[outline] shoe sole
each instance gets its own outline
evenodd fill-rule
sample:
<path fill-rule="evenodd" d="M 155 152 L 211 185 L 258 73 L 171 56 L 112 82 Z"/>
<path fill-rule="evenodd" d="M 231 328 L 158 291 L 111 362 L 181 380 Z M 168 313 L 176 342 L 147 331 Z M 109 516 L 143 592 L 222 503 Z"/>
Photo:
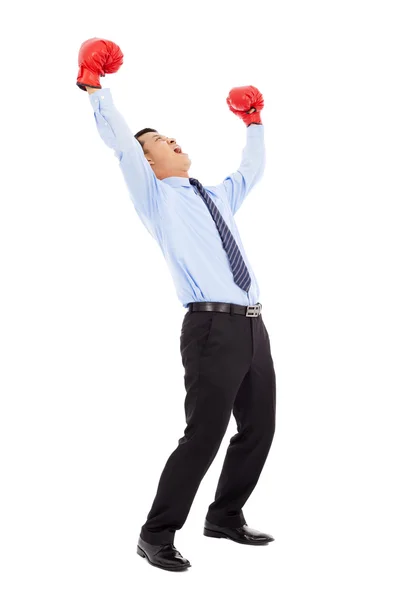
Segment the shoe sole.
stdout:
<path fill-rule="evenodd" d="M 253 541 L 253 542 L 238 540 L 229 536 L 228 535 L 221 532 L 216 531 L 205 528 L 204 529 L 203 534 L 208 537 L 217 538 L 223 538 L 228 539 L 235 542 L 247 545 L 268 545 L 270 541 Z"/>
<path fill-rule="evenodd" d="M 175 571 L 182 571 L 192 566 L 191 564 L 173 567 L 169 567 L 158 565 L 152 562 L 144 551 L 138 545 L 137 547 L 137 554 L 144 558 L 148 561 L 150 565 L 164 570 Z"/>

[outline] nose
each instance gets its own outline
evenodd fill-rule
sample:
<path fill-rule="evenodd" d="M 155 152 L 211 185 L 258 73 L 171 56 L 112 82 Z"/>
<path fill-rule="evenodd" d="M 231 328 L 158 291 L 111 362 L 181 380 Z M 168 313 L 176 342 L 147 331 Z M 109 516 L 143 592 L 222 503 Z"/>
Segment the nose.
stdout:
<path fill-rule="evenodd" d="M 168 141 L 169 144 L 176 144 L 176 140 L 173 138 L 169 138 Z"/>

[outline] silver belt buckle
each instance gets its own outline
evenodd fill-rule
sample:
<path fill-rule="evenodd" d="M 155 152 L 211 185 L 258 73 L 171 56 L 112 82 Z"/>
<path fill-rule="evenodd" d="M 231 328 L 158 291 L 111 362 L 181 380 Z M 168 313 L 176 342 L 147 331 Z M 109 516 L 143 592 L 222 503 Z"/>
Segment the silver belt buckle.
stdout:
<path fill-rule="evenodd" d="M 251 306 L 247 306 L 246 315 L 246 317 L 256 317 L 260 315 L 261 313 L 262 304 L 260 303 L 255 304 L 257 305 Z"/>

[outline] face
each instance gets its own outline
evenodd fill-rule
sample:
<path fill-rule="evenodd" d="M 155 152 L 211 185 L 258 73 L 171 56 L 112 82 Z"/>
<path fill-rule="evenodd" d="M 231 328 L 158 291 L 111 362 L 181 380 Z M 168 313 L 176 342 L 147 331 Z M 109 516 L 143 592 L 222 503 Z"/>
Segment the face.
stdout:
<path fill-rule="evenodd" d="M 188 177 L 188 171 L 191 165 L 191 161 L 187 154 L 184 153 L 174 138 L 169 138 L 159 133 L 149 132 L 144 134 L 140 137 L 140 141 L 144 144 L 145 157 L 154 171 L 157 178 L 162 179 L 173 176 Z"/>

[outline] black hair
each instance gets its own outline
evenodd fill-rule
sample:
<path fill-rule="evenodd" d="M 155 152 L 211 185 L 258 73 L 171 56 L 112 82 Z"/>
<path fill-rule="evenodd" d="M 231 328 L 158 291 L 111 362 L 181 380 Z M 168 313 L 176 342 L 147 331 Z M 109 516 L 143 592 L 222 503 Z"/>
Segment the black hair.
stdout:
<path fill-rule="evenodd" d="M 158 131 L 154 129 L 150 128 L 145 128 L 136 133 L 134 137 L 138 140 L 141 145 L 144 152 L 145 154 L 146 152 L 144 148 L 144 142 L 139 140 L 138 138 L 141 136 L 146 133 L 153 132 L 158 133 Z"/>

